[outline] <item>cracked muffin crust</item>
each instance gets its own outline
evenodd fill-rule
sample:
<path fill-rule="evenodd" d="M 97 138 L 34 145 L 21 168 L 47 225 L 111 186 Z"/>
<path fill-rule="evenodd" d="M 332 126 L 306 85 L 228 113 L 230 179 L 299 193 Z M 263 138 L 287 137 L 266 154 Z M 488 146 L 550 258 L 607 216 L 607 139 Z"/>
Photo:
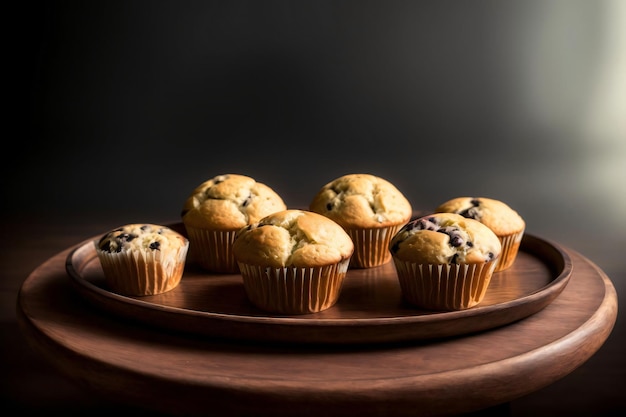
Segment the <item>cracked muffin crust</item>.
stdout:
<path fill-rule="evenodd" d="M 238 232 L 233 245 L 233 250 L 235 257 L 239 262 L 270 267 L 302 267 L 321 266 L 340 262 L 347 259 L 352 255 L 354 248 L 352 240 L 340 226 L 331 220 L 316 213 L 302 210 L 286 210 L 268 216 L 253 224 L 246 226 Z"/>
<path fill-rule="evenodd" d="M 247 176 L 236 174 L 225 174 L 215 176 L 196 187 L 185 201 L 181 216 L 185 224 L 193 227 L 230 230 L 242 227 L 274 212 L 286 209 L 286 205 L 280 196 L 270 187 Z"/>
<path fill-rule="evenodd" d="M 130 224 L 115 229 L 107 233 L 101 237 L 97 244 L 97 248 L 102 251 L 110 253 L 119 253 L 124 251 L 139 250 L 165 251 L 176 251 L 188 244 L 187 239 L 170 228 L 163 226 L 151 224 Z"/>
<path fill-rule="evenodd" d="M 385 179 L 369 174 L 349 174 L 338 178 L 324 185 L 313 198 L 310 204 L 310 210 L 330 218 L 346 228 L 377 228 L 406 222 L 410 219 L 412 212 L 411 204 L 406 198 L 395 186 Z"/>
<path fill-rule="evenodd" d="M 459 197 L 447 201 L 435 209 L 435 212 L 443 212 L 456 213 L 468 218 L 477 220 L 486 225 L 498 235 L 505 235 L 517 232 L 525 227 L 525 222 L 519 214 L 509 206 L 501 201 L 489 198 L 481 197 Z"/>

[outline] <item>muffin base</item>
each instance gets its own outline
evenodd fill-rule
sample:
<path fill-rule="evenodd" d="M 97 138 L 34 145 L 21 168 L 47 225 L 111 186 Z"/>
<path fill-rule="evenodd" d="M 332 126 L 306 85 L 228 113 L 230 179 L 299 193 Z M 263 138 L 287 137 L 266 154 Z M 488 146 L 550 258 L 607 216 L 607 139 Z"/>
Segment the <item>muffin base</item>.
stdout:
<path fill-rule="evenodd" d="M 512 266 L 517 256 L 524 232 L 524 229 L 522 231 L 508 235 L 498 236 L 500 240 L 502 248 L 501 253 L 499 257 L 498 264 L 496 265 L 495 272 L 506 270 Z"/>
<path fill-rule="evenodd" d="M 337 264 L 310 268 L 290 267 L 274 268 L 251 265 L 239 262 L 239 266 L 242 276 L 245 290 L 249 300 L 258 308 L 273 313 L 295 315 L 308 314 L 322 311 L 331 307 L 338 301 L 349 264 L 349 258 Z"/>
<path fill-rule="evenodd" d="M 404 261 L 394 258 L 394 260 L 403 297 L 412 304 L 418 307 L 430 310 L 447 311 L 468 309 L 478 304 L 483 300 L 495 269 L 497 260 L 479 264 L 420 264 Z"/>
<path fill-rule="evenodd" d="M 112 253 L 96 250 L 104 273 L 106 283 L 113 292 L 123 295 L 138 296 L 155 295 L 169 291 L 178 286 L 182 278 L 189 245 L 187 244 L 180 249 L 178 253 L 165 256 L 159 251 L 142 252 L 135 251 Z"/>
<path fill-rule="evenodd" d="M 389 250 L 389 242 L 402 226 L 401 224 L 382 228 L 358 229 L 345 229 L 352 240 L 355 248 L 350 263 L 350 268 L 369 268 L 379 266 L 387 263 L 391 261 L 391 253 Z"/>
<path fill-rule="evenodd" d="M 200 267 L 210 272 L 225 273 L 239 273 L 239 269 L 234 257 L 232 250 L 232 246 L 237 230 L 232 230 L 220 231 L 201 229 L 186 226 L 189 242 L 190 240 L 190 255 Z"/>

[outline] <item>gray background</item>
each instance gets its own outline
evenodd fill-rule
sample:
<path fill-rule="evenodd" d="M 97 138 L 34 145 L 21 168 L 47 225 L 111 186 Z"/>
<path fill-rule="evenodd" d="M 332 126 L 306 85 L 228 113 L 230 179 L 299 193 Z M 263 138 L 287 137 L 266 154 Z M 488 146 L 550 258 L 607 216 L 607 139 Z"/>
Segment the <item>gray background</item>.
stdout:
<path fill-rule="evenodd" d="M 119 1 L 26 3 L 19 17 L 25 21 L 13 36 L 24 43 L 7 65 L 26 80 L 8 116 L 18 129 L 7 138 L 15 149 L 2 155 L 3 218 L 72 224 L 99 223 L 113 227 L 126 222 L 177 222 L 184 199 L 197 184 L 217 174 L 233 172 L 249 175 L 277 190 L 291 207 L 304 207 L 320 186 L 344 173 L 367 172 L 389 179 L 409 198 L 415 209 L 427 210 L 452 197 L 464 195 L 495 197 L 508 203 L 526 219 L 528 232 L 563 244 L 586 255 L 608 273 L 620 294 L 625 294 L 626 200 L 626 2 L 620 1 L 298 1 Z M 625 387 L 623 358 L 606 379 L 612 386 Z M 624 337 L 624 323 L 620 315 L 612 337 Z M 608 344 L 609 353 L 617 352 L 618 346 Z"/>
<path fill-rule="evenodd" d="M 279 191 L 289 206 L 305 207 L 319 187 L 344 173 L 367 172 L 386 178 L 398 186 L 418 210 L 428 210 L 450 198 L 463 195 L 486 196 L 504 200 L 526 218 L 528 231 L 569 245 L 598 261 L 621 262 L 626 233 L 626 74 L 626 13 L 623 1 L 433 1 L 429 2 L 261 1 L 126 1 L 46 3 L 27 12 L 35 23 L 27 31 L 30 47 L 22 60 L 28 79 L 27 120 L 13 143 L 18 152 L 3 155 L 14 164 L 3 164 L 3 190 L 12 200 L 2 210 L 44 219 L 164 222 L 178 220 L 183 201 L 196 185 L 217 174 L 233 172 L 249 175 Z"/>
<path fill-rule="evenodd" d="M 196 184 L 221 172 L 244 172 L 276 188 L 291 205 L 305 204 L 320 185 L 346 172 L 371 172 L 393 181 L 418 208 L 427 208 L 456 195 L 487 195 L 507 201 L 529 219 L 530 230 L 552 233 L 574 226 L 589 229 L 621 226 L 626 200 L 615 188 L 624 156 L 624 122 L 615 115 L 624 108 L 624 94 L 616 104 L 606 90 L 624 87 L 624 78 L 612 64 L 620 53 L 612 35 L 624 22 L 615 18 L 617 6 L 611 1 L 327 2 L 215 2 L 110 1 L 104 2 L 66 2 L 44 6 L 31 83 L 29 140 L 17 142 L 20 168 L 4 178 L 8 191 L 24 202 L 18 211 L 30 207 L 61 214 L 119 213 L 177 218 L 183 198 Z M 592 216 L 603 221 L 581 221 Z"/>
<path fill-rule="evenodd" d="M 419 209 L 458 195 L 488 195 L 508 202 L 528 218 L 530 230 L 552 234 L 574 226 L 589 229 L 624 227 L 625 200 L 616 187 L 624 177 L 624 120 L 616 115 L 624 109 L 624 45 L 616 44 L 613 33 L 626 23 L 617 17 L 621 2 L 604 1 L 334 2 L 217 2 L 109 1 L 48 4 L 41 8 L 37 47 L 32 52 L 29 140 L 17 140 L 19 168 L 3 178 L 6 190 L 23 202 L 17 211 L 35 207 L 48 214 L 123 214 L 150 217 L 176 218 L 186 194 L 198 183 L 219 173 L 236 172 L 248 174 L 277 189 L 291 206 L 306 204 L 319 186 L 347 172 L 371 172 L 393 181 Z M 582 220 L 592 215 L 602 223 Z"/>

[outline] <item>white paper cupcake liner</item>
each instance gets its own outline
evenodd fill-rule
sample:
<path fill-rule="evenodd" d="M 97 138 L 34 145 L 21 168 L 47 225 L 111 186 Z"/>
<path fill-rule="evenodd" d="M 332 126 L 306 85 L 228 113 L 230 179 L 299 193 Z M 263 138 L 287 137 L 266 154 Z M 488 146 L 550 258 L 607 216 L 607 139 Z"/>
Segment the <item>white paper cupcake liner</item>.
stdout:
<path fill-rule="evenodd" d="M 186 228 L 190 244 L 190 250 L 192 259 L 204 269 L 211 272 L 226 273 L 238 273 L 239 269 L 234 257 L 232 250 L 232 245 L 236 234 L 236 230 L 230 231 L 218 231 L 199 229 L 188 227 Z"/>
<path fill-rule="evenodd" d="M 330 308 L 338 301 L 349 264 L 349 258 L 337 264 L 320 267 L 304 268 L 294 267 L 272 268 L 239 263 L 245 290 L 250 301 L 259 308 L 269 312 L 281 314 L 306 314 L 319 312 Z"/>
<path fill-rule="evenodd" d="M 524 232 L 524 230 L 510 235 L 502 236 L 498 236 L 500 240 L 502 248 L 495 271 L 498 272 L 510 268 L 513 264 L 517 256 Z"/>
<path fill-rule="evenodd" d="M 453 264 L 449 265 L 431 264 L 420 264 L 404 261 L 394 258 L 394 261 L 403 297 L 412 304 L 418 307 L 431 310 L 461 310 L 470 308 L 480 303 L 484 298 L 497 262 L 497 260 L 479 264 Z"/>
<path fill-rule="evenodd" d="M 112 291 L 124 295 L 137 296 L 154 295 L 169 291 L 178 286 L 182 277 L 189 246 L 188 242 L 175 253 L 169 253 L 165 254 L 159 250 L 151 251 L 131 250 L 114 253 L 99 250 L 97 246 L 98 242 L 94 242 L 97 254 L 101 264 L 107 284 Z"/>
<path fill-rule="evenodd" d="M 355 268 L 369 268 L 379 266 L 388 263 L 391 259 L 391 254 L 388 247 L 390 242 L 393 237 L 403 225 L 396 225 L 383 228 L 361 229 L 346 229 L 346 231 L 354 243 L 354 252 L 351 259 L 350 267 Z"/>

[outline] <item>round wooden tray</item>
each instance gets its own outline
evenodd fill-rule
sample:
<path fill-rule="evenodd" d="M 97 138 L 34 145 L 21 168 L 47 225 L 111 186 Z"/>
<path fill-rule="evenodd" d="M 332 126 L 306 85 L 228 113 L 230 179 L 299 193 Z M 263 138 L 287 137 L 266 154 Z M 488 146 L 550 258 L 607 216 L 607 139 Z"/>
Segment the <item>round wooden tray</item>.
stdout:
<path fill-rule="evenodd" d="M 546 285 L 554 289 L 564 271 L 571 270 L 571 278 L 561 293 L 547 307 L 528 317 L 500 327 L 459 337 L 398 343 L 335 345 L 295 345 L 283 343 L 245 343 L 168 331 L 105 313 L 74 291 L 65 264 L 74 246 L 57 254 L 36 268 L 21 286 L 16 307 L 18 323 L 29 344 L 53 365 L 73 380 L 107 398 L 161 413 L 190 416 L 270 417 L 358 415 L 362 417 L 451 415 L 470 412 L 510 401 L 546 386 L 567 375 L 587 360 L 600 348 L 611 332 L 617 316 L 617 294 L 609 278 L 592 262 L 580 254 L 562 246 L 558 247 L 528 236 L 517 269 L 530 259 L 534 259 L 525 276 L 541 275 L 560 259 L 566 262 L 549 276 L 555 277 Z M 369 340 L 391 328 L 397 338 L 407 338 L 387 322 L 378 327 L 356 325 L 353 332 L 364 332 Z M 494 305 L 484 307 L 493 312 L 482 317 L 507 321 L 507 312 Z M 536 293 L 516 298 L 513 303 L 527 304 L 526 296 L 533 299 L 545 297 L 543 286 Z M 198 323 L 223 323 L 242 329 L 233 319 L 209 320 L 201 316 Z M 179 313 L 172 313 L 172 325 L 183 322 Z M 297 328 L 308 319 L 298 318 L 293 326 Z M 449 321 L 440 321 L 442 327 L 457 326 Z M 155 309 L 133 306 L 134 312 Z M 569 256 L 561 259 L 561 247 Z M 270 331 L 276 322 L 263 327 Z M 258 322 L 251 322 L 250 328 L 256 329 Z M 120 300 L 121 305 L 128 306 L 127 300 Z M 407 327 L 420 328 L 413 323 Z"/>
<path fill-rule="evenodd" d="M 221 338 L 259 342 L 326 343 L 337 344 L 391 342 L 440 338 L 472 333 L 508 324 L 536 313 L 554 300 L 566 286 L 572 273 L 572 263 L 566 252 L 554 243 L 526 234 L 523 239 L 518 257 L 511 268 L 494 274 L 485 298 L 478 306 L 462 311 L 436 312 L 417 309 L 403 301 L 393 261 L 372 269 L 349 269 L 338 303 L 329 309 L 318 313 L 295 316 L 271 315 L 255 307 L 247 300 L 240 274 L 212 274 L 202 270 L 192 262 L 188 261 L 179 287 L 156 296 L 128 297 L 109 291 L 91 238 L 69 252 L 66 262 L 66 269 L 75 289 L 87 300 L 108 312 L 149 325 L 165 329 Z"/>

